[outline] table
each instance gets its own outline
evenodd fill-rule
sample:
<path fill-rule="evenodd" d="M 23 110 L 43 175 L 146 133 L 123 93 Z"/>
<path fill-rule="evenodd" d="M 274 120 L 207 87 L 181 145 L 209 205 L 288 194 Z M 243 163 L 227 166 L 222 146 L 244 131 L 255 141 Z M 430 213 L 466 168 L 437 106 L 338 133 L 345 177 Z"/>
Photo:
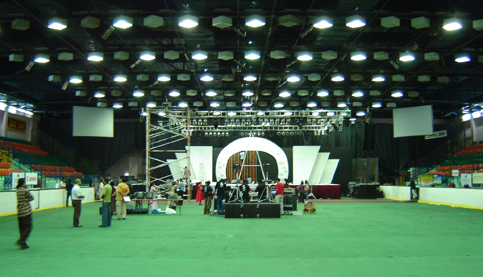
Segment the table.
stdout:
<path fill-rule="evenodd" d="M 312 186 L 312 192 L 315 197 L 315 198 L 330 199 L 340 199 L 341 197 L 340 189 L 340 185 L 336 184 L 330 184 L 325 185 L 315 184 L 313 185 Z M 290 187 L 294 188 L 298 188 L 298 185 L 291 185 Z"/>
<path fill-rule="evenodd" d="M 148 215 L 149 213 L 149 207 L 150 203 L 154 202 L 155 201 L 158 203 L 166 202 L 170 201 L 175 202 L 181 202 L 185 199 L 131 199 L 131 201 L 136 202 L 140 202 L 141 204 L 141 209 L 142 207 L 142 203 L 146 202 L 148 205 Z M 178 205 L 179 211 L 180 216 L 181 214 L 181 209 L 182 205 Z"/>

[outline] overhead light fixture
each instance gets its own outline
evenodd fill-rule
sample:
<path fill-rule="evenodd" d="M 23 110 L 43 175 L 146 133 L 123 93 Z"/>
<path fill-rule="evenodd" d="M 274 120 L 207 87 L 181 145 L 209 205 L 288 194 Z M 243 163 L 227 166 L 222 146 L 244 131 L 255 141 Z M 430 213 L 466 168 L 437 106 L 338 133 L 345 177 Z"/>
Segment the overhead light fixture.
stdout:
<path fill-rule="evenodd" d="M 179 18 L 178 24 L 180 27 L 187 28 L 192 28 L 198 26 L 198 17 L 197 17 L 190 15 L 184 15 Z"/>
<path fill-rule="evenodd" d="M 327 112 L 327 116 L 333 116 L 336 114 L 333 112 Z M 343 103 L 345 102 L 341 102 L 339 103 Z"/>
<path fill-rule="evenodd" d="M 309 61 L 313 59 L 313 57 L 311 53 L 307 52 L 301 52 L 297 54 L 297 60 L 302 61 Z"/>
<path fill-rule="evenodd" d="M 163 111 L 161 111 L 157 113 L 159 114 L 157 115 L 162 116 L 166 116 L 166 113 Z"/>
<path fill-rule="evenodd" d="M 367 57 L 365 52 L 360 51 L 356 51 L 351 53 L 351 60 L 358 61 L 365 60 Z"/>
<path fill-rule="evenodd" d="M 210 90 L 206 92 L 205 95 L 209 97 L 213 97 L 217 95 L 217 92 L 213 91 L 214 90 Z"/>
<path fill-rule="evenodd" d="M 202 81 L 206 82 L 213 81 L 214 78 L 210 75 L 209 74 L 205 74 L 201 76 L 200 79 Z"/>
<path fill-rule="evenodd" d="M 70 84 L 71 83 L 77 84 L 82 83 L 82 76 L 80 76 L 74 75 L 76 76 L 71 76 L 69 80 Z"/>
<path fill-rule="evenodd" d="M 216 108 L 220 106 L 220 103 L 218 102 L 211 102 L 210 105 L 210 107 Z"/>
<path fill-rule="evenodd" d="M 155 52 L 151 51 L 143 51 L 140 56 L 140 59 L 143 60 L 150 61 L 155 59 L 156 57 Z"/>
<path fill-rule="evenodd" d="M 148 102 L 146 106 L 149 108 L 153 108 L 156 107 L 156 102 Z"/>
<path fill-rule="evenodd" d="M 342 108 L 343 108 L 347 107 L 347 103 L 345 102 L 338 102 L 337 105 L 337 107 Z M 334 115 L 333 111 L 331 114 L 327 113 L 327 115 L 332 116 Z"/>
<path fill-rule="evenodd" d="M 254 95 L 253 91 L 247 90 L 246 90 L 242 92 L 242 96 L 246 97 L 250 97 Z"/>
<path fill-rule="evenodd" d="M 447 30 L 448 31 L 454 31 L 462 28 L 463 27 L 462 22 L 460 19 L 456 18 L 448 18 L 450 19 L 445 19 L 443 22 L 443 29 Z"/>
<path fill-rule="evenodd" d="M 257 28 L 265 25 L 266 24 L 265 19 L 263 16 L 257 15 L 250 15 L 252 16 L 247 16 L 245 20 L 245 25 L 253 28 Z"/>
<path fill-rule="evenodd" d="M 43 54 L 38 54 L 34 57 L 34 61 L 37 63 L 46 63 L 50 61 L 50 59 L 49 55 Z"/>
<path fill-rule="evenodd" d="M 291 116 L 293 113 L 290 111 L 285 111 L 284 114 L 284 116 Z"/>
<path fill-rule="evenodd" d="M 102 61 L 103 59 L 103 53 L 97 52 L 92 52 L 88 53 L 88 55 L 87 60 L 92 61 L 99 62 L 97 61 Z"/>
<path fill-rule="evenodd" d="M 385 81 L 385 77 L 382 75 L 373 75 L 372 77 L 372 81 L 375 82 L 381 82 Z"/>
<path fill-rule="evenodd" d="M 124 29 L 126 29 L 132 27 L 133 23 L 133 18 L 122 15 L 118 16 L 113 19 L 113 26 L 117 28 Z"/>
<path fill-rule="evenodd" d="M 280 103 L 275 103 L 274 106 L 274 108 L 283 108 L 284 106 L 284 104 L 279 102 Z"/>
<path fill-rule="evenodd" d="M 288 75 L 287 77 L 287 81 L 290 82 L 298 82 L 300 81 L 300 77 L 298 75 L 292 74 L 293 75 Z"/>
<path fill-rule="evenodd" d="M 372 105 L 373 108 L 381 108 L 382 107 L 382 103 L 380 102 L 373 102 Z"/>
<path fill-rule="evenodd" d="M 467 113 L 468 114 L 463 114 L 462 117 L 462 121 L 469 121 L 471 118 L 471 114 Z"/>
<path fill-rule="evenodd" d="M 251 107 L 252 105 L 253 104 L 249 101 L 246 101 L 242 103 L 242 106 L 248 108 L 246 107 Z"/>
<path fill-rule="evenodd" d="M 179 102 L 178 105 L 178 107 L 183 108 L 184 108 L 188 107 L 188 103 L 186 102 Z"/>
<path fill-rule="evenodd" d="M 333 22 L 331 18 L 330 17 L 322 16 L 321 17 L 317 17 L 314 21 L 313 27 L 320 29 L 322 29 L 329 28 L 333 26 Z"/>
<path fill-rule="evenodd" d="M 364 111 L 359 111 L 356 113 L 356 117 L 357 116 L 361 117 L 366 115 L 366 112 Z"/>
<path fill-rule="evenodd" d="M 307 105 L 307 107 L 312 108 L 317 107 L 317 103 L 315 102 L 309 102 Z"/>
<path fill-rule="evenodd" d="M 223 16 L 217 16 L 219 17 L 214 17 L 212 20 L 212 26 L 217 27 L 221 29 L 222 29 L 233 26 L 232 25 L 232 19 L 231 17 Z"/>
<path fill-rule="evenodd" d="M 392 91 L 391 96 L 391 97 L 398 98 L 402 97 L 404 96 L 403 92 L 399 90 L 394 90 L 396 91 Z"/>
<path fill-rule="evenodd" d="M 286 98 L 291 96 L 291 93 L 288 91 L 283 91 L 279 93 L 279 96 L 283 98 Z"/>
<path fill-rule="evenodd" d="M 359 28 L 365 26 L 366 24 L 365 18 L 359 15 L 355 15 L 346 18 L 346 26 L 352 28 Z"/>
<path fill-rule="evenodd" d="M 62 30 L 66 28 L 67 26 L 67 20 L 65 19 L 63 19 L 55 17 L 48 21 L 48 28 L 56 30 Z"/>
<path fill-rule="evenodd" d="M 220 111 L 214 111 L 213 114 L 214 116 L 218 116 L 222 114 L 221 113 Z"/>
<path fill-rule="evenodd" d="M 472 116 L 472 117 L 476 119 L 476 118 L 480 118 L 481 116 L 481 111 L 475 111 L 471 114 Z"/>
<path fill-rule="evenodd" d="M 116 82 L 126 82 L 127 80 L 127 75 L 125 74 L 119 74 L 115 75 L 113 80 Z"/>
<path fill-rule="evenodd" d="M 344 76 L 340 74 L 335 74 L 331 76 L 331 81 L 336 82 L 340 82 L 345 80 Z"/>
<path fill-rule="evenodd" d="M 471 61 L 471 60 L 470 56 L 466 53 L 460 53 L 455 55 L 455 62 L 459 63 L 463 63 Z"/>
<path fill-rule="evenodd" d="M 171 81 L 170 80 L 170 75 L 166 74 L 159 74 L 157 80 L 163 82 Z"/>
<path fill-rule="evenodd" d="M 317 96 L 321 97 L 325 97 L 329 95 L 329 92 L 326 90 L 321 90 L 317 92 Z"/>
<path fill-rule="evenodd" d="M 173 97 L 177 97 L 180 96 L 180 92 L 176 90 L 172 90 L 169 92 L 169 96 Z"/>
<path fill-rule="evenodd" d="M 144 95 L 144 91 L 142 90 L 134 90 L 133 92 L 133 96 L 136 97 L 143 97 Z"/>
<path fill-rule="evenodd" d="M 95 98 L 104 98 L 105 96 L 105 92 L 99 91 L 97 92 L 95 92 L 94 95 Z"/>
<path fill-rule="evenodd" d="M 14 106 L 8 106 L 7 111 L 10 113 L 15 114 L 17 112 L 17 108 Z"/>
<path fill-rule="evenodd" d="M 320 113 L 317 111 L 315 111 L 311 114 L 314 116 L 319 116 Z"/>
<path fill-rule="evenodd" d="M 257 79 L 257 77 L 253 75 L 248 75 L 243 78 L 245 81 L 250 81 L 248 82 L 252 81 L 256 81 Z"/>
<path fill-rule="evenodd" d="M 249 51 L 245 53 L 245 59 L 251 60 L 255 60 L 260 58 L 260 52 L 258 51 Z"/>
<path fill-rule="evenodd" d="M 196 51 L 192 53 L 192 59 L 197 60 L 203 60 L 207 59 L 208 55 L 206 51 Z"/>
<path fill-rule="evenodd" d="M 123 107 L 123 104 L 121 103 L 114 103 L 113 106 L 113 108 L 119 109 Z"/>
<path fill-rule="evenodd" d="M 352 97 L 360 97 L 364 96 L 364 93 L 362 91 L 358 90 L 356 91 L 355 91 L 352 93 Z"/>
<path fill-rule="evenodd" d="M 399 60 L 405 62 L 410 61 L 414 61 L 415 59 L 415 55 L 412 53 L 408 51 L 405 52 L 401 53 L 400 52 L 399 59 Z"/>

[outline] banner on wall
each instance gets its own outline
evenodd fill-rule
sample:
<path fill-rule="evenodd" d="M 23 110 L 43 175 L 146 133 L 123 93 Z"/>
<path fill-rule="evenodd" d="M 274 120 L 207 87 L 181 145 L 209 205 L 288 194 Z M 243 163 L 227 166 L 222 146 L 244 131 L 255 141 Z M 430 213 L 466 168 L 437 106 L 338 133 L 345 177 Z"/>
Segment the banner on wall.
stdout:
<path fill-rule="evenodd" d="M 7 123 L 7 130 L 10 131 L 25 133 L 26 131 L 27 126 L 27 122 L 23 120 L 18 119 L 9 117 Z"/>
<path fill-rule="evenodd" d="M 13 172 L 15 173 L 11 173 L 12 181 L 12 187 L 16 187 L 18 183 L 18 179 L 23 178 L 25 178 L 25 173 L 23 173 Z"/>
<path fill-rule="evenodd" d="M 437 174 L 433 175 L 433 184 L 438 185 L 442 185 L 442 181 L 443 177 L 441 174 Z"/>
<path fill-rule="evenodd" d="M 472 174 L 461 174 L 461 184 L 463 187 L 467 186 L 472 187 Z"/>
<path fill-rule="evenodd" d="M 4 162 L 12 162 L 12 152 L 4 150 L 0 150 L 0 160 Z"/>
<path fill-rule="evenodd" d="M 458 169 L 453 169 L 452 172 L 452 176 L 455 177 L 459 176 L 460 174 L 460 170 Z"/>
<path fill-rule="evenodd" d="M 431 186 L 433 183 L 433 175 L 427 174 L 425 175 L 419 175 L 419 179 L 418 182 L 419 186 Z"/>
<path fill-rule="evenodd" d="M 37 185 L 38 183 L 38 178 L 37 173 L 25 173 L 25 180 L 27 185 Z"/>
<path fill-rule="evenodd" d="M 473 183 L 476 184 L 483 184 L 483 173 L 473 173 Z"/>

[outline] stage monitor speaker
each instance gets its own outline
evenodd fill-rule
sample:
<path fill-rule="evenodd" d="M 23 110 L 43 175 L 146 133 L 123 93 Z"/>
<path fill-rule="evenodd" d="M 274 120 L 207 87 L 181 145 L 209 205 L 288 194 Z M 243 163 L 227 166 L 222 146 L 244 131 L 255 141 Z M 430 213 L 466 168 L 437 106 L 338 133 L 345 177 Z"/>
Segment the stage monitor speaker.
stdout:
<path fill-rule="evenodd" d="M 365 123 L 364 125 L 363 136 L 363 150 L 367 151 L 374 150 L 375 146 L 375 131 L 376 125 L 374 124 Z"/>

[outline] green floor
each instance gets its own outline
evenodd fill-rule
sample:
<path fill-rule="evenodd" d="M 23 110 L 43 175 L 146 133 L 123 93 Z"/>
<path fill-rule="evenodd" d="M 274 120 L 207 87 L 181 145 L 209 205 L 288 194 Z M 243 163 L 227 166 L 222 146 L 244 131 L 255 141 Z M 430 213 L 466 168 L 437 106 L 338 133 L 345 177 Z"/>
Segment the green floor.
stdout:
<path fill-rule="evenodd" d="M 99 203 L 83 204 L 81 223 L 83 228 L 72 228 L 72 208 L 62 208 L 34 212 L 34 229 L 28 241 L 31 249 L 21 250 L 13 244 L 18 237 L 17 216 L 0 217 L 0 276 L 157 276 L 278 276 L 483 276 L 483 211 L 415 203 L 339 203 L 317 203 L 317 213 L 312 215 L 294 216 L 284 216 L 279 219 L 226 219 L 222 217 L 203 215 L 203 206 L 193 203 L 183 205 L 183 215 L 129 215 L 126 221 L 114 220 L 111 228 L 100 228 Z"/>

